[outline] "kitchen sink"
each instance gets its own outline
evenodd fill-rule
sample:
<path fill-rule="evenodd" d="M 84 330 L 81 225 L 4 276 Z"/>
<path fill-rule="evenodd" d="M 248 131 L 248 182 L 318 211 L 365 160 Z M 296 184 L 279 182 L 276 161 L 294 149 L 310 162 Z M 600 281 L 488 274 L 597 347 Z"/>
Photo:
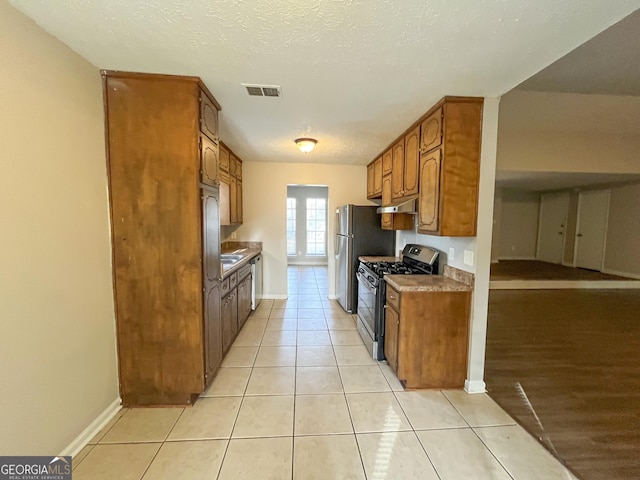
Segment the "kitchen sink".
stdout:
<path fill-rule="evenodd" d="M 221 262 L 223 265 L 232 265 L 238 262 L 240 260 L 236 259 L 232 259 L 223 258 L 222 257 Z"/>

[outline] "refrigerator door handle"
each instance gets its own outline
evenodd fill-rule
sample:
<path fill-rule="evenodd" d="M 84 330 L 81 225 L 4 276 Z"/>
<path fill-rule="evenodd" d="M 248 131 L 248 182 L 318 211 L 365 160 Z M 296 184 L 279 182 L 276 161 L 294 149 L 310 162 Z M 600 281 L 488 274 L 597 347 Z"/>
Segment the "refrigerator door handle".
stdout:
<path fill-rule="evenodd" d="M 336 259 L 338 258 L 339 252 L 339 242 L 338 235 L 340 232 L 339 228 L 340 226 L 340 218 L 339 209 L 336 209 L 335 214 L 335 222 L 334 227 L 335 231 L 334 238 L 334 254 Z"/>

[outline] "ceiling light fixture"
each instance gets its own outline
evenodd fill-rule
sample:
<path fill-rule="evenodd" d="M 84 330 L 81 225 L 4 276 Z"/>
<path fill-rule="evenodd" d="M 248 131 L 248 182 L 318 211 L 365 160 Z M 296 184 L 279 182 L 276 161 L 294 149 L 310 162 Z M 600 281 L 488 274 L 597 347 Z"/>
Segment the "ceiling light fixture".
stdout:
<path fill-rule="evenodd" d="M 316 139 L 310 138 L 299 138 L 294 140 L 299 150 L 305 154 L 311 152 L 315 147 L 317 143 L 318 143 Z"/>

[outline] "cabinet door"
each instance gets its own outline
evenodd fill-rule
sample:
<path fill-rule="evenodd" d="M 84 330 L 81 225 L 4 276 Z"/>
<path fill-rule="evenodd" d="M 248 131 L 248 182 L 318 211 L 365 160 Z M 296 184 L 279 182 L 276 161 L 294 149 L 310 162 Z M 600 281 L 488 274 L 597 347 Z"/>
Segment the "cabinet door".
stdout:
<path fill-rule="evenodd" d="M 205 379 L 207 384 L 212 379 L 215 372 L 222 360 L 223 352 L 222 335 L 221 312 L 220 283 L 216 281 L 207 288 L 205 296 L 205 317 L 204 321 L 205 341 Z"/>
<path fill-rule="evenodd" d="M 237 161 L 237 157 L 232 153 L 230 153 L 229 174 L 234 177 L 236 177 Z"/>
<path fill-rule="evenodd" d="M 386 308 L 385 323 L 384 352 L 386 358 L 389 365 L 397 374 L 398 370 L 398 344 L 399 322 L 399 315 L 393 308 Z"/>
<path fill-rule="evenodd" d="M 237 198 L 236 205 L 236 219 L 238 224 L 241 224 L 243 221 L 243 194 L 242 183 L 241 179 L 237 179 L 236 184 L 236 192 L 237 190 L 236 197 Z"/>
<path fill-rule="evenodd" d="M 442 125 L 443 111 L 441 107 L 423 121 L 421 125 L 420 153 L 423 154 L 434 148 L 440 146 L 442 142 Z"/>
<path fill-rule="evenodd" d="M 388 149 L 383 155 L 382 160 L 382 175 L 384 176 L 390 174 L 391 174 L 393 166 L 392 153 L 392 149 Z"/>
<path fill-rule="evenodd" d="M 392 156 L 393 160 L 392 179 L 392 199 L 398 199 L 404 197 L 404 139 L 402 139 L 393 146 L 393 152 Z"/>
<path fill-rule="evenodd" d="M 383 174 L 382 157 L 379 157 L 374 163 L 373 187 L 373 193 L 376 197 L 381 195 L 382 191 L 382 180 Z"/>
<path fill-rule="evenodd" d="M 222 334 L 222 338 L 223 352 L 227 352 L 233 341 L 234 337 L 232 322 L 231 299 L 231 293 L 222 299 L 221 312 Z"/>
<path fill-rule="evenodd" d="M 242 178 L 242 161 L 238 158 L 236 157 L 235 175 L 238 180 L 241 180 Z"/>
<path fill-rule="evenodd" d="M 200 137 L 201 174 L 201 179 L 202 183 L 215 187 L 219 185 L 218 168 L 218 146 L 210 140 L 205 135 L 201 134 Z"/>
<path fill-rule="evenodd" d="M 419 153 L 419 141 L 420 127 L 419 125 L 405 136 L 405 143 L 404 154 L 405 158 L 404 165 L 404 196 L 413 195 L 418 194 L 418 173 L 420 156 Z"/>
<path fill-rule="evenodd" d="M 367 198 L 372 198 L 374 195 L 374 166 L 375 162 L 370 164 L 367 167 Z"/>
<path fill-rule="evenodd" d="M 229 151 L 224 144 L 221 143 L 219 147 L 219 169 L 226 172 L 229 172 L 230 159 L 230 155 Z"/>
<path fill-rule="evenodd" d="M 391 203 L 391 175 L 387 175 L 383 177 L 382 186 L 382 205 L 385 206 Z M 385 213 L 381 215 L 381 223 L 382 229 L 392 229 L 392 222 L 393 214 Z"/>
<path fill-rule="evenodd" d="M 249 316 L 251 312 L 251 274 L 238 285 L 238 318 L 239 330 L 243 326 Z"/>
<path fill-rule="evenodd" d="M 231 178 L 230 176 L 229 193 L 230 220 L 230 224 L 234 224 L 238 223 L 237 208 L 237 182 L 236 178 L 232 176 Z"/>
<path fill-rule="evenodd" d="M 201 92 L 200 97 L 200 128 L 202 132 L 210 138 L 213 142 L 218 143 L 218 111 L 214 104 L 204 92 Z"/>
<path fill-rule="evenodd" d="M 220 238 L 219 233 L 220 229 L 219 210 L 219 202 L 217 196 L 213 193 L 203 188 L 202 192 L 203 244 L 204 249 L 203 254 L 203 267 L 205 278 L 205 282 L 213 282 L 220 280 Z"/>
<path fill-rule="evenodd" d="M 423 156 L 420 161 L 420 187 L 418 213 L 418 232 L 437 232 L 439 228 L 440 185 L 441 155 L 441 150 L 438 149 Z"/>

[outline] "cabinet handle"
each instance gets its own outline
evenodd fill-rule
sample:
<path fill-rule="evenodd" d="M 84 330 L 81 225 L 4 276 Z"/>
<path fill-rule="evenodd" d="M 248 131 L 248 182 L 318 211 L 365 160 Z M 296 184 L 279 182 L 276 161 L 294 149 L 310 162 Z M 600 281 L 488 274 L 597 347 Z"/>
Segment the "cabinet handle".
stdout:
<path fill-rule="evenodd" d="M 390 294 L 389 297 L 391 299 L 396 299 L 396 297 Z"/>

